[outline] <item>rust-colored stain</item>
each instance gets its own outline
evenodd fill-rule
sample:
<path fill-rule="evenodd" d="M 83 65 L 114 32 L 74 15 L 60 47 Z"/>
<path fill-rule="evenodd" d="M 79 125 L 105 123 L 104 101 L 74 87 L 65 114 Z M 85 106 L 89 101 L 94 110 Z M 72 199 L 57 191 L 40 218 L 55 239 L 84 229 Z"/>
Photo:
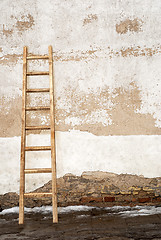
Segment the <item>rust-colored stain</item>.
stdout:
<path fill-rule="evenodd" d="M 79 93 L 74 89 L 67 89 L 65 98 L 69 100 L 71 105 L 70 112 L 65 109 L 58 108 L 59 99 L 56 99 L 56 131 L 67 131 L 70 129 L 85 131 L 92 133 L 96 135 L 102 135 L 106 136 L 111 135 L 157 135 L 161 134 L 161 129 L 156 127 L 155 126 L 155 120 L 152 115 L 148 114 L 144 114 L 136 113 L 136 110 L 140 108 L 141 104 L 140 96 L 140 92 L 133 82 L 128 90 L 126 90 L 123 88 L 118 88 L 114 90 L 113 95 L 109 94 L 108 89 L 107 88 L 96 93 L 84 94 L 86 93 Z M 1 111 L 0 124 L 1 124 L 0 135 L 2 137 L 19 136 L 21 131 L 20 127 L 21 125 L 21 99 L 20 97 L 16 99 L 6 103 L 4 98 L 2 104 L 2 105 L 6 105 L 9 110 L 7 114 L 4 106 Z M 50 117 L 44 110 L 40 113 L 37 112 L 32 114 L 28 112 L 27 119 L 27 125 L 41 125 L 45 118 L 45 125 L 50 124 Z M 107 114 L 107 120 L 109 116 L 112 121 L 112 124 L 106 125 L 99 121 L 98 121 L 93 117 L 92 121 L 90 121 L 93 112 L 100 111 L 98 110 L 103 109 Z M 73 118 L 71 117 L 80 119 L 80 122 L 74 125 L 71 123 L 66 121 L 67 118 Z M 108 101 L 112 103 L 112 105 L 108 105 Z M 40 103 L 42 101 L 40 98 Z"/>
<path fill-rule="evenodd" d="M 17 19 L 16 27 L 20 32 L 23 31 L 24 31 L 30 28 L 34 25 L 34 19 L 32 15 L 30 14 L 26 15 L 25 17 L 25 15 L 21 16 L 21 17 L 18 21 Z"/>
<path fill-rule="evenodd" d="M 136 18 L 132 20 L 131 19 L 127 19 L 123 21 L 122 21 L 118 24 L 116 24 L 116 32 L 120 34 L 126 34 L 128 31 L 133 32 L 137 32 L 141 31 L 142 21 L 142 20 Z"/>
<path fill-rule="evenodd" d="M 88 17 L 83 20 L 83 25 L 86 25 L 94 21 L 97 21 L 98 19 L 97 15 L 95 14 L 90 14 L 87 16 Z"/>

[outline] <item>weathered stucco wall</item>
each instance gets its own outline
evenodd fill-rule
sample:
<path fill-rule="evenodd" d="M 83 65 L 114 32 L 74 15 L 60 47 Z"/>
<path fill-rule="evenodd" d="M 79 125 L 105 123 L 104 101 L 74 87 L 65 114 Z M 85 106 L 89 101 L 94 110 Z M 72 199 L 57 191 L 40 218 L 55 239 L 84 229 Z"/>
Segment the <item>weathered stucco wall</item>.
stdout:
<path fill-rule="evenodd" d="M 52 45 L 54 59 L 56 124 L 57 162 L 58 176 L 60 177 L 69 172 L 79 175 L 84 171 L 95 171 L 99 170 L 117 173 L 125 173 L 143 175 L 147 177 L 156 177 L 161 176 L 160 146 L 161 120 L 161 47 L 160 43 L 161 33 L 161 2 L 157 0 L 132 1 L 128 0 L 121 1 L 111 0 L 89 1 L 81 0 L 77 1 L 53 0 L 22 1 L 18 0 L 0 0 L 0 7 L 1 11 L 0 18 L 0 99 L 1 103 L 0 114 L 0 139 L 1 147 L 0 194 L 12 190 L 18 192 L 19 180 L 20 141 L 21 123 L 22 70 L 22 56 L 23 46 L 28 46 L 30 53 L 41 54 L 47 54 L 48 45 Z M 49 154 L 43 153 L 39 159 L 37 153 L 33 153 L 27 157 L 30 167 L 46 166 L 49 164 Z M 27 124 L 49 124 L 49 116 L 43 112 L 41 113 L 27 114 Z M 27 141 L 30 146 L 36 142 L 42 145 L 50 140 L 48 135 L 40 131 L 34 139 L 33 131 L 29 133 Z M 42 94 L 32 94 L 28 99 L 30 105 L 48 105 L 49 99 L 46 93 Z M 48 180 L 50 176 L 42 175 L 42 179 L 33 177 L 27 180 L 27 190 L 33 189 Z M 48 79 L 44 77 L 31 77 L 29 81 L 29 87 L 48 87 Z M 46 70 L 48 66 L 46 61 L 32 61 L 28 66 L 30 70 Z"/>

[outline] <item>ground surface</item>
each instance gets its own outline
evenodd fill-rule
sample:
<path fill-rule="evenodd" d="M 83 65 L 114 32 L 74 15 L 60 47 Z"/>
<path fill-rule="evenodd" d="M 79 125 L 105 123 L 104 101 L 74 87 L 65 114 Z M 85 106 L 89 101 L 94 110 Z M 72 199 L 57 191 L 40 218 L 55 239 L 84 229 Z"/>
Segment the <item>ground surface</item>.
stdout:
<path fill-rule="evenodd" d="M 161 207 L 136 207 L 132 208 L 128 207 L 100 208 L 85 207 L 75 208 L 59 208 L 59 224 L 52 224 L 52 219 L 51 208 L 49 207 L 45 211 L 40 208 L 36 208 L 36 211 L 26 210 L 25 217 L 25 223 L 22 227 L 18 225 L 18 208 L 12 209 L 13 213 L 5 212 L 0 212 L 0 240 L 27 240 L 31 239 L 36 240 L 54 239 L 71 240 L 82 239 L 90 240 L 94 239 L 103 240 L 109 239 L 112 240 L 140 239 L 154 239 L 152 240 L 161 239 Z"/>

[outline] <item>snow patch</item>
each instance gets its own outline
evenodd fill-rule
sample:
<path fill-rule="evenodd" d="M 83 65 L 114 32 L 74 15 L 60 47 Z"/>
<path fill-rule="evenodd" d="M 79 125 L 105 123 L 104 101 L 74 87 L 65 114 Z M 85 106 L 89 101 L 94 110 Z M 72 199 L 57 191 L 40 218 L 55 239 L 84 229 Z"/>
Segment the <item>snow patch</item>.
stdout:
<path fill-rule="evenodd" d="M 145 216 L 150 215 L 161 214 L 161 207 L 149 206 L 137 206 L 133 207 L 127 206 L 115 206 L 113 207 L 107 207 L 103 208 L 103 210 L 108 211 L 105 215 L 119 215 L 123 217 L 128 217 Z M 58 213 L 60 214 L 74 212 L 85 211 L 87 212 L 93 209 L 102 209 L 100 208 L 96 207 L 79 205 L 80 206 L 72 206 L 62 207 L 58 207 Z M 24 209 L 25 213 L 40 213 L 45 214 L 52 213 L 52 206 L 43 206 L 41 207 L 27 208 L 25 207 Z M 13 214 L 18 214 L 19 212 L 19 207 L 14 207 L 12 208 L 6 209 L 1 212 L 0 211 L 0 215 Z M 84 217 L 87 215 L 81 215 L 78 217 Z"/>
<path fill-rule="evenodd" d="M 61 207 L 58 208 L 58 213 L 68 213 L 74 211 L 88 211 L 97 207 L 88 206 L 78 205 L 80 206 L 75 206 Z"/>
<path fill-rule="evenodd" d="M 62 207 L 58 207 L 58 211 L 59 215 L 61 213 L 68 213 L 74 211 L 89 211 L 94 208 L 95 208 L 95 207 L 79 205 L 80 206 L 72 206 Z M 44 213 L 42 214 L 52 213 L 52 206 L 43 206 L 41 207 L 27 208 L 25 207 L 24 209 L 25 213 Z M 19 213 L 19 207 L 14 207 L 12 208 L 6 209 L 1 212 L 0 211 L 0 215 L 11 214 L 15 214 Z"/>
<path fill-rule="evenodd" d="M 133 208 L 132 208 L 130 212 L 130 210 L 119 212 L 120 215 L 124 217 L 129 217 L 144 216 L 150 215 L 161 214 L 161 207 L 150 206 L 142 207 L 138 207 L 140 206 Z"/>
<path fill-rule="evenodd" d="M 111 207 L 106 207 L 103 209 L 108 210 L 113 212 L 121 210 L 123 211 L 124 210 L 131 209 L 131 207 L 129 206 L 115 206 Z"/>

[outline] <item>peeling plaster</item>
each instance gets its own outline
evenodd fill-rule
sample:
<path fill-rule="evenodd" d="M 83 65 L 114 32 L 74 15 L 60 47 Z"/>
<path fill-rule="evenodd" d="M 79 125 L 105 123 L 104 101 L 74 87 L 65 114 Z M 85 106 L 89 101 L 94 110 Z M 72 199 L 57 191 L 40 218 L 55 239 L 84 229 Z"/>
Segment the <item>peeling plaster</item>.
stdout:
<path fill-rule="evenodd" d="M 160 43 L 161 33 L 160 23 L 161 19 L 161 2 L 144 1 L 117 1 L 92 1 L 88 4 L 86 0 L 81 0 L 77 6 L 74 1 L 48 0 L 44 1 L 40 0 L 33 2 L 32 7 L 30 2 L 26 0 L 0 1 L 1 12 L 0 19 L 0 75 L 0 94 L 1 98 L 0 121 L 1 127 L 0 131 L 3 161 L 1 170 L 7 175 L 0 175 L 3 179 L 0 183 L 5 185 L 6 191 L 17 189 L 19 176 L 17 164 L 19 164 L 20 144 L 22 80 L 22 52 L 24 44 L 29 47 L 30 54 L 46 54 L 48 45 L 53 45 L 55 89 L 56 130 L 61 132 L 57 135 L 58 153 L 58 175 L 62 176 L 68 172 L 80 174 L 84 171 L 106 170 L 109 172 L 143 174 L 156 177 L 160 174 L 160 141 L 161 127 L 161 100 L 160 96 L 161 83 L 160 79 L 161 73 L 161 47 Z M 27 124 L 50 124 L 50 116 L 43 112 L 37 112 L 37 116 L 33 114 L 27 114 Z M 46 88 L 49 80 L 34 77 L 34 81 L 30 79 L 29 87 L 34 88 L 40 86 Z M 34 100 L 29 97 L 30 105 L 48 104 L 49 98 L 36 96 Z M 40 135 L 45 135 L 45 132 L 37 131 L 37 139 L 33 141 L 41 144 Z M 44 61 L 38 67 L 34 64 L 34 70 L 43 70 L 43 66 L 48 62 Z M 42 185 L 42 178 L 35 181 L 31 180 L 30 189 L 32 183 Z M 41 162 L 47 164 L 47 159 L 43 154 Z M 27 136 L 34 139 L 32 130 Z M 14 183 L 9 180 L 14 175 Z M 111 135 L 123 135 L 121 136 L 109 136 Z M 12 164 L 13 168 L 9 168 Z"/>
<path fill-rule="evenodd" d="M 146 57 L 151 57 L 156 55 L 160 55 L 161 53 L 161 47 L 159 44 L 158 46 L 154 46 L 151 48 L 145 46 L 143 47 L 137 46 L 126 48 L 124 48 L 116 50 L 110 50 L 109 53 L 109 57 L 111 58 L 115 56 L 128 57 L 130 56 L 135 57 L 143 56 Z"/>
<path fill-rule="evenodd" d="M 87 94 L 78 92 L 78 89 L 64 89 L 64 93 L 61 98 L 55 99 L 56 130 L 63 131 L 68 131 L 72 129 L 90 132 L 98 136 L 115 135 L 156 135 L 161 134 L 161 129 L 155 116 L 147 113 L 142 113 L 141 108 L 142 102 L 140 96 L 140 91 L 134 83 L 130 83 L 128 90 L 122 87 L 116 88 L 110 93 L 108 87 L 94 93 Z M 21 115 L 21 96 L 13 101 L 8 103 L 8 110 L 6 113 L 6 109 L 1 108 L 1 116 L 0 120 L 1 124 L 1 136 L 6 137 L 11 136 L 20 135 Z M 27 112 L 27 125 L 35 125 L 50 124 L 50 115 L 45 111 L 38 111 L 35 113 Z M 37 96 L 28 99 L 28 106 L 49 106 L 49 95 L 36 95 Z"/>
<path fill-rule="evenodd" d="M 18 64 L 16 63 L 20 60 L 22 60 L 22 54 L 9 54 L 5 55 L 1 57 L 0 58 L 0 64 L 7 65 L 13 65 Z"/>
<path fill-rule="evenodd" d="M 20 16 L 22 17 L 18 20 L 16 17 L 17 22 L 16 23 L 16 28 L 20 31 L 24 31 L 30 28 L 34 25 L 34 20 L 33 16 L 30 15 L 32 14 L 27 14 L 29 15 L 24 16 L 26 15 Z"/>
<path fill-rule="evenodd" d="M 131 19 L 127 19 L 123 21 L 122 21 L 118 24 L 116 24 L 116 29 L 117 33 L 121 34 L 125 34 L 129 31 L 133 32 L 137 32 L 141 31 L 141 28 L 143 21 L 139 19 L 136 18 L 132 20 Z"/>
<path fill-rule="evenodd" d="M 97 15 L 95 14 L 89 14 L 91 15 L 87 15 L 89 16 L 83 20 L 83 25 L 89 24 L 90 23 L 94 21 L 97 21 L 98 19 Z"/>
<path fill-rule="evenodd" d="M 5 29 L 4 25 L 3 24 L 3 34 L 7 37 L 8 37 L 13 34 L 13 29 Z"/>
<path fill-rule="evenodd" d="M 86 51 L 80 51 L 62 52 L 58 51 L 58 52 L 53 51 L 53 55 L 55 63 L 56 62 L 70 62 L 86 61 L 90 61 L 94 59 L 102 58 L 103 56 L 107 58 L 122 57 L 149 57 L 156 56 L 161 54 L 161 47 L 159 43 L 158 45 L 151 47 L 151 48 L 146 46 L 142 47 L 143 46 L 133 46 L 126 48 L 115 49 L 111 49 L 111 47 L 106 47 L 108 48 L 101 49 L 101 47 L 98 47 L 94 49 L 90 49 Z M 11 54 L 3 55 L 1 54 L 0 60 L 0 64 L 8 65 L 9 64 L 15 64 L 19 61 L 17 60 L 22 60 L 22 54 Z M 3 52 L 3 48 L 1 48 L 1 53 L 2 53 Z M 29 54 L 33 55 L 32 53 Z M 21 51 L 22 53 L 22 48 Z"/>

